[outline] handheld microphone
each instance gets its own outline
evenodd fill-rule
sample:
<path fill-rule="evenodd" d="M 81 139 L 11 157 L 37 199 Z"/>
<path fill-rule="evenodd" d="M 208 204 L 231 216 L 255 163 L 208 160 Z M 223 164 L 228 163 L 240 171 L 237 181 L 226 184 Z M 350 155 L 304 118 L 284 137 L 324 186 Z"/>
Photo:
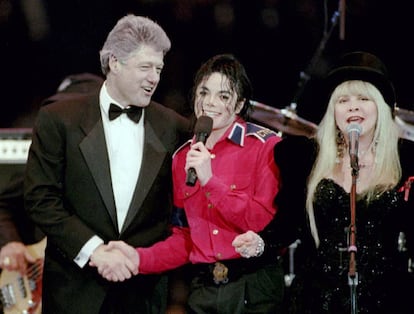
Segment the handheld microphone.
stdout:
<path fill-rule="evenodd" d="M 346 130 L 348 134 L 349 144 L 349 152 L 351 168 L 356 171 L 360 170 L 359 169 L 358 160 L 358 149 L 359 137 L 362 131 L 362 127 L 358 124 L 349 124 Z"/>
<path fill-rule="evenodd" d="M 206 141 L 212 130 L 213 123 L 213 119 L 207 116 L 200 116 L 196 122 L 195 126 L 194 127 L 194 131 L 196 138 L 195 137 L 195 142 L 201 142 L 205 145 Z M 188 169 L 186 179 L 186 185 L 190 186 L 194 186 L 197 180 L 197 175 L 195 169 L 192 167 Z"/>

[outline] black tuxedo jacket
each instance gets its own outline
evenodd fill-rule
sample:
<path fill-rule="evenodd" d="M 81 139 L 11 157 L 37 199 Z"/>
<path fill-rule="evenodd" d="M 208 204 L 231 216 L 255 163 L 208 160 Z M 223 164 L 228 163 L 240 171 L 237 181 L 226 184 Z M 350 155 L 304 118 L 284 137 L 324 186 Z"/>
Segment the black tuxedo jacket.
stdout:
<path fill-rule="evenodd" d="M 43 281 L 43 313 L 97 313 L 107 293 L 117 291 L 119 302 L 130 303 L 136 313 L 140 313 L 140 297 L 150 296 L 161 276 L 151 276 L 139 275 L 123 283 L 110 283 L 101 278 L 94 268 L 86 266 L 82 269 L 73 261 L 83 246 L 92 236 L 97 235 L 107 242 L 111 240 L 122 240 L 135 247 L 148 246 L 165 238 L 169 233 L 168 227 L 172 202 L 171 197 L 171 165 L 172 155 L 178 144 L 178 132 L 189 133 L 190 126 L 188 120 L 179 115 L 174 111 L 152 101 L 145 111 L 145 136 L 142 166 L 128 213 L 121 231 L 117 224 L 115 203 L 112 189 L 109 162 L 100 110 L 98 93 L 91 96 L 86 96 L 54 103 L 41 108 L 36 119 L 26 170 L 24 189 L 26 210 L 30 216 L 46 235 L 48 240 L 45 257 Z"/>

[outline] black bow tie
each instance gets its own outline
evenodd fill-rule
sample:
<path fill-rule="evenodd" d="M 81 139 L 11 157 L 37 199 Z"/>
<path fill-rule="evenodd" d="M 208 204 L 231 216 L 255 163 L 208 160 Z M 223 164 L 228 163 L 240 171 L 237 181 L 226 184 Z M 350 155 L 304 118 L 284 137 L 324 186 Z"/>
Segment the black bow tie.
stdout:
<path fill-rule="evenodd" d="M 127 108 L 122 108 L 112 103 L 110 104 L 109 113 L 109 120 L 113 120 L 120 116 L 122 113 L 126 113 L 129 118 L 136 123 L 138 123 L 142 114 L 142 107 L 133 106 L 125 107 Z"/>

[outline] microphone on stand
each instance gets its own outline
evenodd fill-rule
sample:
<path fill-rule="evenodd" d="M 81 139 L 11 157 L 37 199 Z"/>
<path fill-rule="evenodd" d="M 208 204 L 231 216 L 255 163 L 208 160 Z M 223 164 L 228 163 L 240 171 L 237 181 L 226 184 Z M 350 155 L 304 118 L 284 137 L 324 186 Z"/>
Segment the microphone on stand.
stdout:
<path fill-rule="evenodd" d="M 351 313 L 353 314 L 357 313 L 357 296 L 356 287 L 358 284 L 358 274 L 356 271 L 356 262 L 355 255 L 357 251 L 356 242 L 356 183 L 359 170 L 358 157 L 358 151 L 359 137 L 362 131 L 362 128 L 358 123 L 348 125 L 346 130 L 348 134 L 348 139 L 350 162 L 352 170 L 352 184 L 350 194 L 350 213 L 349 240 L 348 251 L 350 254 L 348 278 L 348 283 L 351 289 Z"/>
<path fill-rule="evenodd" d="M 213 119 L 211 117 L 205 116 L 200 116 L 196 122 L 195 126 L 194 127 L 194 131 L 196 138 L 195 137 L 195 142 L 201 142 L 205 145 L 206 141 L 212 130 L 213 123 Z M 197 180 L 197 175 L 195 169 L 192 167 L 188 169 L 186 179 L 186 185 L 190 186 L 194 186 Z"/>
<path fill-rule="evenodd" d="M 358 124 L 349 124 L 346 130 L 348 134 L 349 144 L 349 151 L 351 168 L 355 171 L 359 171 L 358 158 L 358 149 L 359 137 L 362 131 L 362 127 Z"/>

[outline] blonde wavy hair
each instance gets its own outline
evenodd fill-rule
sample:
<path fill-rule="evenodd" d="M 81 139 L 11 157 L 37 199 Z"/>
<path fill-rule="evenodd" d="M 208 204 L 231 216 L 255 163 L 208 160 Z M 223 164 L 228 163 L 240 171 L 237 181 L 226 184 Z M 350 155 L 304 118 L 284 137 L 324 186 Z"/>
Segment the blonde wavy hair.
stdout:
<path fill-rule="evenodd" d="M 389 105 L 388 106 L 379 90 L 372 84 L 368 82 L 356 80 L 352 80 L 343 82 L 336 87 L 329 100 L 328 107 L 320 123 L 316 136 L 318 147 L 317 157 L 310 175 L 308 179 L 306 204 L 306 208 L 312 235 L 317 246 L 319 245 L 319 238 L 315 220 L 313 204 L 318 183 L 324 178 L 331 177 L 334 173 L 337 166 L 337 153 L 339 148 L 337 142 L 337 135 L 339 131 L 336 124 L 334 112 L 336 104 L 340 95 L 348 94 L 355 95 L 363 95 L 374 101 L 377 106 L 378 117 L 374 134 L 373 143 L 375 143 L 375 163 L 372 171 L 370 183 L 366 190 L 361 193 L 359 197 L 365 198 L 368 203 L 376 196 L 381 194 L 397 185 L 401 177 L 401 168 L 398 150 L 399 132 L 398 128 L 393 119 L 393 114 Z"/>

